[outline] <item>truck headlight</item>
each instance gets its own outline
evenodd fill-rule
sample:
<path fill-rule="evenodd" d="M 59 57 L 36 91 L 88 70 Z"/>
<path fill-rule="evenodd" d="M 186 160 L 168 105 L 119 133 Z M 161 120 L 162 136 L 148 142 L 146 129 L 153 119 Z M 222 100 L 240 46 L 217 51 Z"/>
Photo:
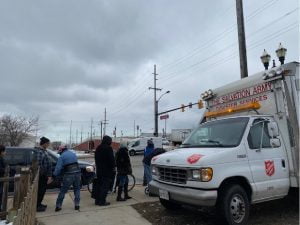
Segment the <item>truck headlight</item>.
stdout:
<path fill-rule="evenodd" d="M 153 166 L 152 167 L 152 173 L 153 175 L 157 175 L 158 173 L 157 167 Z"/>
<path fill-rule="evenodd" d="M 86 168 L 85 168 L 87 172 L 94 172 L 94 167 L 92 166 L 86 166 Z"/>
<path fill-rule="evenodd" d="M 192 171 L 192 178 L 193 180 L 197 180 L 203 182 L 208 182 L 212 179 L 213 175 L 213 169 L 211 168 L 199 168 L 201 169 L 193 170 Z"/>

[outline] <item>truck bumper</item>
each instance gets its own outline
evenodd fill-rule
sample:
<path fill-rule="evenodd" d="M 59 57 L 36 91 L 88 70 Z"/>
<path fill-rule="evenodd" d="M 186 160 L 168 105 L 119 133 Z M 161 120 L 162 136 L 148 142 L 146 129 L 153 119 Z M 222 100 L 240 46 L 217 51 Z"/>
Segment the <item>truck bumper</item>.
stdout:
<path fill-rule="evenodd" d="M 150 193 L 159 196 L 159 189 L 164 190 L 169 192 L 169 197 L 170 201 L 174 201 L 179 203 L 198 206 L 215 206 L 217 199 L 217 190 L 205 190 L 188 188 L 176 186 L 171 185 L 158 182 L 154 180 L 152 180 L 149 185 L 149 189 Z"/>

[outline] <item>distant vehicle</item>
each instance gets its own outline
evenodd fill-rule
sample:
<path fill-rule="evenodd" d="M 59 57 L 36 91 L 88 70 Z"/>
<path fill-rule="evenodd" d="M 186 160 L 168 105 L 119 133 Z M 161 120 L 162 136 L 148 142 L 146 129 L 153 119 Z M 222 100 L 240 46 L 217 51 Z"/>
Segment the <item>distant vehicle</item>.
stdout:
<path fill-rule="evenodd" d="M 151 139 L 153 141 L 155 149 L 156 148 L 162 148 L 163 142 L 161 137 L 141 137 L 143 138 L 138 138 L 133 140 L 133 141 L 129 143 L 128 147 L 130 156 L 133 156 L 140 153 L 143 153 L 147 145 L 147 141 Z"/>
<path fill-rule="evenodd" d="M 10 167 L 10 176 L 14 176 L 19 168 L 27 166 L 30 166 L 36 157 L 36 151 L 38 151 L 34 148 L 27 148 L 11 147 L 7 147 L 6 150 L 5 160 Z M 81 179 L 82 185 L 88 185 L 93 178 L 94 178 L 95 174 L 93 165 L 87 162 L 82 161 L 78 161 L 80 169 L 81 169 Z M 52 163 L 52 167 L 54 171 L 56 164 L 59 157 L 59 154 L 51 150 L 47 150 L 49 156 Z M 48 189 L 57 188 L 61 187 L 60 186 L 60 178 L 59 178 L 47 186 Z"/>
<path fill-rule="evenodd" d="M 172 129 L 171 132 L 171 141 L 174 146 L 182 144 L 183 142 L 189 135 L 192 131 L 192 129 Z"/>
<path fill-rule="evenodd" d="M 170 144 L 168 140 L 164 138 L 162 140 L 162 144 L 165 145 L 169 145 Z"/>

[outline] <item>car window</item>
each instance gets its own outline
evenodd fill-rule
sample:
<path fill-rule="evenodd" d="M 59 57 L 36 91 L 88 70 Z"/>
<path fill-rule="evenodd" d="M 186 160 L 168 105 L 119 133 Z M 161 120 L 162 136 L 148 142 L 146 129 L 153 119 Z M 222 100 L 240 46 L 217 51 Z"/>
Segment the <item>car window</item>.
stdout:
<path fill-rule="evenodd" d="M 258 120 L 254 120 L 253 124 L 250 130 L 247 138 L 250 149 L 260 149 L 261 141 L 261 137 L 262 139 L 262 148 L 271 148 L 270 141 L 270 137 L 268 133 L 268 130 L 267 125 L 268 121 L 260 120 L 262 119 L 256 119 Z"/>

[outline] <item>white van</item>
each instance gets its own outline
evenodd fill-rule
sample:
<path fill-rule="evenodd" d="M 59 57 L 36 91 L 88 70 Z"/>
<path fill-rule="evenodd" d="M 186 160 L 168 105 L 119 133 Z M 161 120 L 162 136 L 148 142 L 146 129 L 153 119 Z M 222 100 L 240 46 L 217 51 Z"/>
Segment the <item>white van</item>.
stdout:
<path fill-rule="evenodd" d="M 147 141 L 150 140 L 152 140 L 154 145 L 154 148 L 162 148 L 162 138 L 160 137 L 143 137 L 135 139 L 129 144 L 129 146 L 128 147 L 130 156 L 133 156 L 139 153 L 143 154 L 145 149 L 147 145 Z"/>
<path fill-rule="evenodd" d="M 152 169 L 153 179 L 149 185 L 150 193 L 158 195 L 163 206 L 169 209 L 174 209 L 186 204 L 201 206 L 216 206 L 219 212 L 218 217 L 222 219 L 222 224 L 237 225 L 246 225 L 250 210 L 250 205 L 285 197 L 291 188 L 299 188 L 299 63 L 293 62 L 254 75 L 213 90 L 209 90 L 202 95 L 206 108 L 205 116 L 199 125 L 183 143 L 179 149 L 152 158 Z"/>

